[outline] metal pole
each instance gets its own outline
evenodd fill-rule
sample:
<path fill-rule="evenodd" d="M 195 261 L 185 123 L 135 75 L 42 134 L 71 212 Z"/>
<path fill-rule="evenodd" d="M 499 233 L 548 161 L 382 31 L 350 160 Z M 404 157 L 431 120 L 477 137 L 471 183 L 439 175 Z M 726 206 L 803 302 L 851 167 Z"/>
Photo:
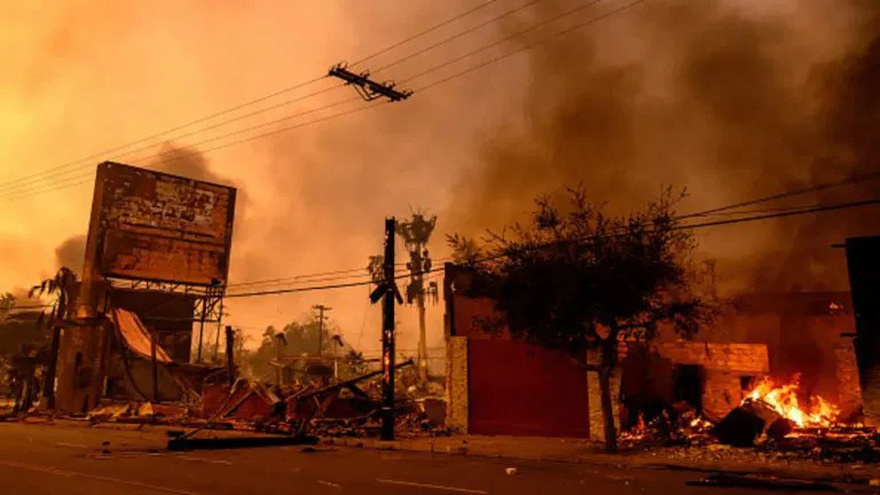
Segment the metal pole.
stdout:
<path fill-rule="evenodd" d="M 223 303 L 224 301 L 222 297 L 219 302 L 219 307 L 220 307 L 217 319 L 217 328 L 215 336 L 215 343 L 213 356 L 213 360 L 215 363 L 218 362 L 219 348 L 219 343 L 220 331 L 222 326 L 223 308 Z"/>
<path fill-rule="evenodd" d="M 324 321 L 325 317 L 324 315 L 326 311 L 330 311 L 332 308 L 322 305 L 316 305 L 312 308 L 318 311 L 319 326 L 318 345 L 318 353 L 319 357 L 323 357 L 323 333 Z"/>
<path fill-rule="evenodd" d="M 197 363 L 201 363 L 202 359 L 203 335 L 206 317 L 207 317 L 208 305 L 208 301 L 210 294 L 210 288 L 203 299 L 202 310 L 200 319 L 199 332 L 198 344 L 197 359 Z"/>
<path fill-rule="evenodd" d="M 280 387 L 283 381 L 283 374 L 284 370 L 282 362 L 283 350 L 283 342 L 280 336 L 276 334 L 275 338 L 276 352 L 276 385 Z"/>
<path fill-rule="evenodd" d="M 151 349 L 152 371 L 152 387 L 153 403 L 159 403 L 158 380 L 158 373 L 156 332 L 151 330 Z"/>
<path fill-rule="evenodd" d="M 235 370 L 234 359 L 234 332 L 231 326 L 226 326 L 225 330 L 226 340 L 226 355 L 228 379 L 230 386 L 234 384 L 235 378 L 234 374 Z"/>
<path fill-rule="evenodd" d="M 319 312 L 319 323 L 318 346 L 318 353 L 319 357 L 323 357 L 323 334 L 324 312 L 324 306 L 318 306 Z"/>
<path fill-rule="evenodd" d="M 396 222 L 393 217 L 385 220 L 385 236 L 384 273 L 385 292 L 383 298 L 383 330 L 382 337 L 383 359 L 383 398 L 381 436 L 382 440 L 394 440 L 394 408 L 395 404 L 394 391 L 395 346 L 394 337 L 395 321 L 394 317 L 395 295 L 395 240 Z"/>

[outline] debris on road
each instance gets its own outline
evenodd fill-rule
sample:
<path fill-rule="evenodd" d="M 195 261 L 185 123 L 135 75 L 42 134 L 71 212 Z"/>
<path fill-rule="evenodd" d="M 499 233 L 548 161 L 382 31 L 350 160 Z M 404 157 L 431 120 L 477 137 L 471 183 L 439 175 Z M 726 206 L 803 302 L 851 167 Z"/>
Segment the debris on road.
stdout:
<path fill-rule="evenodd" d="M 169 441 L 167 447 L 169 451 L 210 450 L 280 446 L 303 445 L 316 445 L 320 439 L 310 436 L 295 436 L 291 437 L 277 436 L 248 436 L 246 437 L 214 438 L 176 438 Z"/>
<path fill-rule="evenodd" d="M 817 492 L 829 492 L 840 491 L 831 484 L 816 481 L 796 480 L 752 475 L 724 474 L 719 473 L 710 475 L 700 480 L 685 482 L 689 486 L 702 486 L 716 488 L 744 488 L 800 492 L 804 491 Z"/>

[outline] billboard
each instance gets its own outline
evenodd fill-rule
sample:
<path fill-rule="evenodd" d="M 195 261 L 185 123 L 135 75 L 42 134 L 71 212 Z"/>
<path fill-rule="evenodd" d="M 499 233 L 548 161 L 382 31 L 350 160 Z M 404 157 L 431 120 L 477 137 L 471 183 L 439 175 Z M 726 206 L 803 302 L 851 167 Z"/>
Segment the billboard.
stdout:
<path fill-rule="evenodd" d="M 234 188 L 111 162 L 104 162 L 98 166 L 86 252 L 84 272 L 106 277 L 176 283 L 205 286 L 220 283 L 225 285 L 228 273 L 236 193 Z"/>

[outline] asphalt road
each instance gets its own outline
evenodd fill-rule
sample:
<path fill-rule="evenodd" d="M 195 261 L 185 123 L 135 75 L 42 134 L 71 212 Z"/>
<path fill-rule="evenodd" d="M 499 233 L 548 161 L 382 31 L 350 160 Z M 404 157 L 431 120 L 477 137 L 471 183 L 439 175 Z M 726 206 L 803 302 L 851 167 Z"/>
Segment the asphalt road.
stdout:
<path fill-rule="evenodd" d="M 0 422 L 0 493 L 6 495 L 29 494 L 177 494 L 181 495 L 264 494 L 327 494 L 344 493 L 371 494 L 553 494 L 588 493 L 593 495 L 660 494 L 761 493 L 756 490 L 707 488 L 686 486 L 686 481 L 703 477 L 697 473 L 545 462 L 516 461 L 448 455 L 349 449 L 281 447 L 175 453 L 162 451 L 165 439 L 161 431 L 134 431 L 64 425 L 32 425 Z M 516 468 L 517 474 L 509 475 L 506 468 Z"/>

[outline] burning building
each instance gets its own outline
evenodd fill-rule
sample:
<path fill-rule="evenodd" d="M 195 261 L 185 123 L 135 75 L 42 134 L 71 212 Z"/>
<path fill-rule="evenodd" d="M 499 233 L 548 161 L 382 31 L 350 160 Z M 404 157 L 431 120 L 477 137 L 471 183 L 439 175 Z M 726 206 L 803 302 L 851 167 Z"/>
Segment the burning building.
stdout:
<path fill-rule="evenodd" d="M 854 321 L 849 292 L 746 294 L 733 299 L 711 326 L 688 341 L 677 339 L 671 330 L 660 329 L 657 339 L 649 343 L 621 342 L 619 346 L 619 366 L 613 379 L 615 419 L 625 431 L 669 412 L 689 411 L 691 415 L 717 422 L 746 401 L 761 399 L 798 427 L 842 421 L 859 421 L 862 403 L 857 362 L 853 343 Z M 561 353 L 511 339 L 507 331 L 488 334 L 477 323 L 485 318 L 497 319 L 493 301 L 470 270 L 447 264 L 444 284 L 448 349 L 447 392 L 449 425 L 472 433 L 585 437 L 602 438 L 602 420 L 596 374 L 588 372 Z"/>

